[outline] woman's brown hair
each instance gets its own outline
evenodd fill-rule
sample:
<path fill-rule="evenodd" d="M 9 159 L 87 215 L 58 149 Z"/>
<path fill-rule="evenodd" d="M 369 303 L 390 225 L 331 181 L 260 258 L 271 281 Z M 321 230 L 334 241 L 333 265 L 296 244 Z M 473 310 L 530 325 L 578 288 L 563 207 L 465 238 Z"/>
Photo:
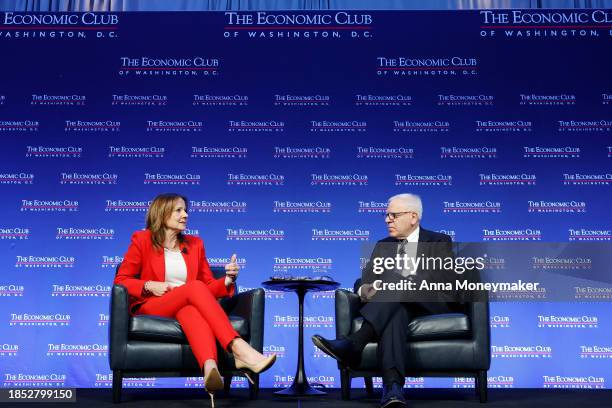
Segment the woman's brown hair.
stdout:
<path fill-rule="evenodd" d="M 185 211 L 188 211 L 188 201 L 186 197 L 175 193 L 165 193 L 156 196 L 149 207 L 146 216 L 146 229 L 151 230 L 152 243 L 156 249 L 162 249 L 165 238 L 165 222 L 170 216 L 174 208 L 175 201 L 182 198 L 186 206 Z M 181 244 L 184 240 L 184 235 L 180 232 L 176 237 Z"/>

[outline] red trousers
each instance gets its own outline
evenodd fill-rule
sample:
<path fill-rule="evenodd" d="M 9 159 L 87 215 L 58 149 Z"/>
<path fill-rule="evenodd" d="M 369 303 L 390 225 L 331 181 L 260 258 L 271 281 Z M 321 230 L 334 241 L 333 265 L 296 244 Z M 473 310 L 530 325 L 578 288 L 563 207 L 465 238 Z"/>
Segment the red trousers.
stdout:
<path fill-rule="evenodd" d="M 173 289 L 160 296 L 154 296 L 148 300 L 137 310 L 136 314 L 154 315 L 176 319 L 180 323 L 195 356 L 202 369 L 206 360 L 211 359 L 217 360 L 216 339 L 225 351 L 233 339 L 239 336 L 231 325 L 227 316 L 204 282 L 195 280 Z"/>

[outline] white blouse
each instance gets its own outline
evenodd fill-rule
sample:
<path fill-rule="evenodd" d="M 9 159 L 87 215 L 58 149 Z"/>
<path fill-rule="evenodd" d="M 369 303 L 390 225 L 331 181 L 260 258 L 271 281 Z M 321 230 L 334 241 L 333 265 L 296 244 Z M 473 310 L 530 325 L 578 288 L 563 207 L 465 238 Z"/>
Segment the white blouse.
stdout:
<path fill-rule="evenodd" d="M 173 287 L 181 286 L 186 283 L 187 275 L 187 269 L 185 261 L 181 252 L 179 251 L 175 251 L 164 248 L 165 270 L 165 282 L 170 284 Z"/>

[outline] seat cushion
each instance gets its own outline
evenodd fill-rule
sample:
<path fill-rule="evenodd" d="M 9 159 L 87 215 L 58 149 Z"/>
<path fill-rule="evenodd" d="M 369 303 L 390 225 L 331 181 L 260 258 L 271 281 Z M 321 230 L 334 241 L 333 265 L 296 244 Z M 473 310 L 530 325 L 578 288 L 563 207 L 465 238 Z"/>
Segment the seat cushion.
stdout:
<path fill-rule="evenodd" d="M 135 340 L 177 343 L 188 344 L 187 340 L 181 327 L 177 320 L 163 317 L 148 315 L 138 315 L 130 318 L 129 338 Z M 247 341 L 249 340 L 249 334 L 248 321 L 242 317 L 229 315 L 231 325 L 241 337 Z"/>
<path fill-rule="evenodd" d="M 408 341 L 420 341 L 450 339 L 462 339 L 469 338 L 471 333 L 469 318 L 465 314 L 459 313 L 449 313 L 445 314 L 436 314 L 416 317 L 408 324 Z M 358 331 L 363 322 L 363 317 L 353 318 L 352 327 L 352 332 Z"/>
<path fill-rule="evenodd" d="M 447 314 L 437 314 L 418 317 L 412 320 L 409 325 L 409 338 L 413 341 L 432 340 L 455 339 L 462 339 L 470 337 L 470 325 L 468 316 L 461 313 L 451 313 Z"/>

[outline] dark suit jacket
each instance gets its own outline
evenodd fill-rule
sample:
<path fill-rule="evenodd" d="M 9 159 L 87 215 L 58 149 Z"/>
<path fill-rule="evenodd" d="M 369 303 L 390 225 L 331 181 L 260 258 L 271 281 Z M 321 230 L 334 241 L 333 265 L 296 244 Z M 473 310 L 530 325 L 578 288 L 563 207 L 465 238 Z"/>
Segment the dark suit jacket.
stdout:
<path fill-rule="evenodd" d="M 153 245 L 150 230 L 144 230 L 133 233 L 131 243 L 117 272 L 114 283 L 122 285 L 127 288 L 130 298 L 130 311 L 149 300 L 152 296 L 143 296 L 143 288 L 146 281 L 154 281 L 165 282 L 165 261 L 163 249 L 156 249 Z M 186 235 L 180 246 L 181 251 L 187 267 L 187 282 L 197 279 L 205 283 L 213 295 L 217 298 L 233 295 L 235 287 L 233 284 L 229 289 L 224 285 L 225 277 L 214 279 L 207 260 L 202 240 L 198 237 Z"/>
<path fill-rule="evenodd" d="M 395 238 L 388 237 L 377 242 L 371 256 L 362 273 L 362 278 L 355 282 L 354 289 L 355 293 L 363 283 L 372 283 L 379 278 L 385 281 L 391 281 L 399 279 L 396 271 L 386 271 L 380 275 L 373 273 L 373 259 L 377 257 L 388 257 L 395 258 L 399 241 Z M 448 235 L 428 230 L 420 227 L 417 249 L 417 255 L 424 258 L 429 257 L 453 257 L 452 240 Z M 416 299 L 414 300 L 429 311 L 440 313 L 461 309 L 460 305 L 454 304 L 458 299 L 456 291 L 443 291 L 428 295 L 428 297 L 434 296 L 436 298 Z M 412 279 L 418 287 L 423 280 L 430 282 L 450 282 L 454 288 L 455 276 L 454 272 L 418 268 Z"/>

